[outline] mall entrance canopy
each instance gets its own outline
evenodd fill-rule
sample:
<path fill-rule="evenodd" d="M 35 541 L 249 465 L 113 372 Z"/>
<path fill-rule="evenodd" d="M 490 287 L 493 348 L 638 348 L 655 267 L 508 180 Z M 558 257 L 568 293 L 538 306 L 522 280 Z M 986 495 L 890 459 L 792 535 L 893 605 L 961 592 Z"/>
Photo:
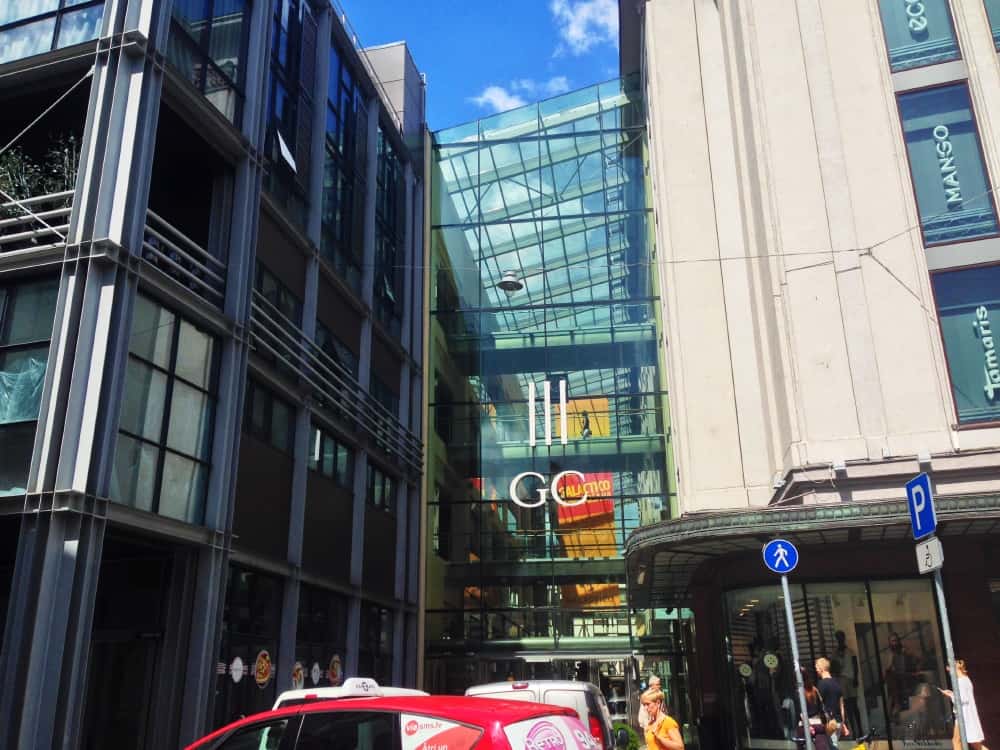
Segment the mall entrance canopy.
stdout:
<path fill-rule="evenodd" d="M 739 553 L 758 553 L 767 541 L 780 535 L 804 549 L 814 545 L 842 544 L 864 546 L 911 540 L 909 516 L 905 500 L 861 502 L 774 507 L 706 513 L 693 513 L 636 530 L 626 542 L 625 552 L 630 599 L 636 608 L 688 607 L 692 605 L 696 584 L 696 573 L 703 564 Z M 1000 496 L 969 495 L 936 499 L 939 536 L 990 535 L 1000 530 Z M 761 562 L 761 577 L 767 574 Z"/>

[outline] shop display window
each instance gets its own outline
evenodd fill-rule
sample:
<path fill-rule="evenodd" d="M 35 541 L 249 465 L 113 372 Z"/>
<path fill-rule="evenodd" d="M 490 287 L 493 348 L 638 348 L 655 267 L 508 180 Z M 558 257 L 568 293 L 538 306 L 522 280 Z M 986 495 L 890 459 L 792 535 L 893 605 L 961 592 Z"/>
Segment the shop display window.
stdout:
<path fill-rule="evenodd" d="M 938 619 L 928 580 L 902 580 L 793 585 L 792 606 L 801 664 L 807 671 L 806 684 L 817 682 L 814 665 L 821 656 L 830 661 L 832 675 L 843 691 L 846 722 L 852 737 L 875 729 L 879 735 L 896 743 L 943 749 L 951 747 L 952 718 L 950 705 L 937 688 L 946 684 Z M 734 718 L 743 747 L 795 747 L 793 739 L 800 731 L 800 717 L 784 604 L 778 585 L 729 592 L 726 597 L 728 642 L 734 705 L 742 708 Z"/>
<path fill-rule="evenodd" d="M 1000 368 L 993 325 L 1000 315 L 1000 299 L 996 293 L 1000 280 L 1000 265 L 986 268 L 981 267 L 934 273 L 932 279 L 940 328 L 950 375 L 953 395 L 959 424 L 971 424 L 1000 420 Z"/>
<path fill-rule="evenodd" d="M 890 67 L 893 72 L 950 61 L 961 57 L 947 0 L 880 0 L 880 11 L 889 55 Z"/>
<path fill-rule="evenodd" d="M 962 83 L 899 94 L 898 98 L 910 168 L 926 245 L 944 244 L 996 235 L 998 231 L 997 218 L 967 85 Z"/>

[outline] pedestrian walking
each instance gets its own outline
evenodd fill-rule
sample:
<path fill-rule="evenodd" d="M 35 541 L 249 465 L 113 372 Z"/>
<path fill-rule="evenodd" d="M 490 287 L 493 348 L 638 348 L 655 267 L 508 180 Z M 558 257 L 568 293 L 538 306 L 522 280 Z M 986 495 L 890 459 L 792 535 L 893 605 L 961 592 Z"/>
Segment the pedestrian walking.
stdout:
<path fill-rule="evenodd" d="M 644 732 L 649 724 L 651 716 L 647 715 L 645 706 L 642 702 L 642 699 L 640 695 L 640 706 L 637 713 L 637 722 L 641 731 Z M 655 674 L 650 676 L 647 688 L 647 691 L 655 690 L 657 691 L 661 690 L 661 679 Z"/>
<path fill-rule="evenodd" d="M 646 750 L 684 750 L 684 744 L 677 721 L 667 714 L 664 707 L 664 694 L 660 689 L 650 688 L 641 695 L 641 704 L 649 718 L 649 722 L 645 729 Z"/>
<path fill-rule="evenodd" d="M 827 658 L 821 657 L 815 661 L 815 667 L 819 680 L 816 687 L 820 695 L 821 706 L 825 715 L 822 717 L 826 733 L 830 739 L 830 745 L 835 748 L 839 746 L 839 739 L 842 734 L 846 736 L 848 732 L 844 719 L 845 711 L 845 705 L 844 696 L 840 684 L 832 675 L 830 669 L 830 662 Z"/>
<path fill-rule="evenodd" d="M 959 690 L 966 733 L 966 737 L 970 750 L 989 750 L 984 741 L 984 734 L 979 716 L 974 694 L 973 684 L 970 678 L 965 660 L 959 658 L 956 662 Z M 958 723 L 956 720 L 953 736 L 953 750 L 960 750 L 961 746 Z M 954 701 L 953 691 L 938 689 Z"/>
<path fill-rule="evenodd" d="M 826 731 L 823 709 L 822 697 L 817 687 L 812 673 L 804 667 L 801 668 L 807 710 L 808 726 L 804 727 L 799 723 L 799 731 L 804 737 L 804 732 L 810 732 L 815 750 L 829 750 L 831 743 Z"/>

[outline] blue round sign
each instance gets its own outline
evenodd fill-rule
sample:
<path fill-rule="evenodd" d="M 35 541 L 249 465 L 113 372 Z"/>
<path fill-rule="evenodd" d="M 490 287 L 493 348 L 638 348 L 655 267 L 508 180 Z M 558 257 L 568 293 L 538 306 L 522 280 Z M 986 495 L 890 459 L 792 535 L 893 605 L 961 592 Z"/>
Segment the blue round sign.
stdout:
<path fill-rule="evenodd" d="M 764 546 L 762 552 L 765 566 L 773 572 L 780 574 L 786 574 L 793 570 L 797 565 L 799 557 L 796 547 L 785 539 L 774 539 Z"/>

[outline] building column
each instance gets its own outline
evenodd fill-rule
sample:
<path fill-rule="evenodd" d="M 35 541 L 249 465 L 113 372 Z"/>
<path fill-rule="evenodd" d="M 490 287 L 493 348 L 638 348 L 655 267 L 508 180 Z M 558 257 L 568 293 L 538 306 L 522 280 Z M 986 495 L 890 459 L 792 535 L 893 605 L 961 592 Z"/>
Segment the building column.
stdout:
<path fill-rule="evenodd" d="M 377 146 L 379 115 L 379 101 L 374 95 L 367 103 L 367 145 L 368 149 L 366 165 L 365 206 L 361 284 L 361 297 L 366 309 L 366 314 L 361 327 L 358 378 L 363 397 L 368 393 L 371 371 L 373 327 L 372 316 L 375 250 L 375 202 L 377 187 Z M 358 669 L 358 652 L 360 632 L 361 599 L 364 550 L 365 513 L 367 502 L 367 453 L 360 449 L 355 456 L 353 497 L 352 540 L 350 582 L 360 593 L 351 600 L 348 616 L 347 649 L 345 671 L 349 674 L 356 674 Z"/>

